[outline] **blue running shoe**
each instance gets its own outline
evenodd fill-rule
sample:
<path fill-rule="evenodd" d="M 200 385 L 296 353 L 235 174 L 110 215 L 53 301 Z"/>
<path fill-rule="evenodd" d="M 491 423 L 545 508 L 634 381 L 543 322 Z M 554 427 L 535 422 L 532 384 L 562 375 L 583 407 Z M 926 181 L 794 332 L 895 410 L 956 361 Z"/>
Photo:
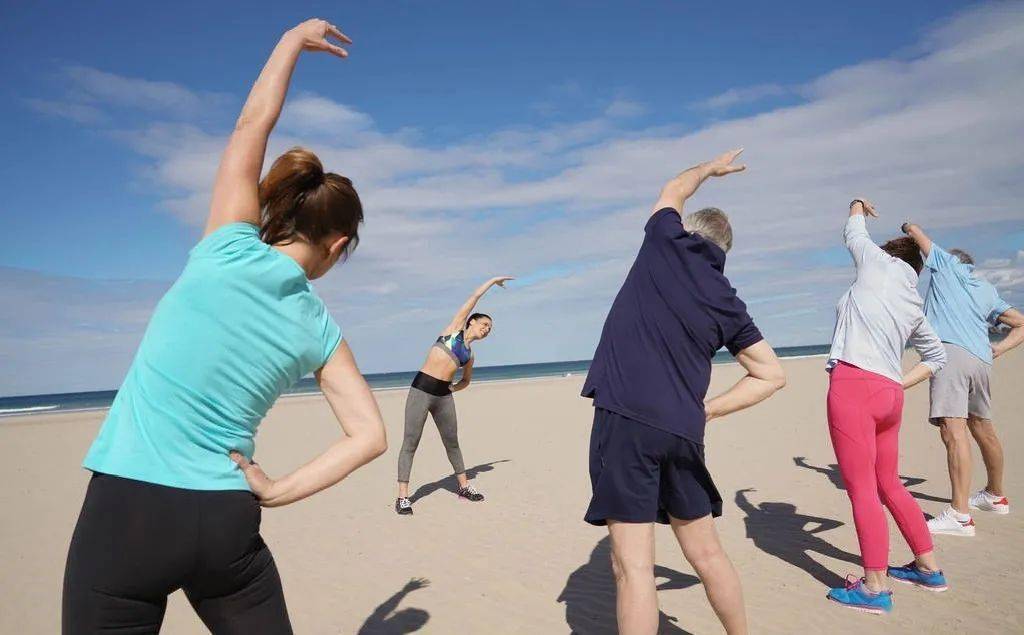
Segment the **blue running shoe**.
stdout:
<path fill-rule="evenodd" d="M 834 588 L 829 591 L 826 597 L 830 600 L 836 602 L 845 607 L 864 612 L 881 615 L 890 612 L 892 608 L 892 591 L 885 591 L 874 593 L 867 589 L 863 579 L 857 579 L 852 575 L 847 577 L 846 588 Z"/>
<path fill-rule="evenodd" d="M 932 572 L 926 572 L 917 567 L 916 562 L 912 562 L 902 567 L 888 567 L 887 573 L 889 578 L 902 583 L 914 585 L 933 592 L 942 592 L 948 590 L 948 585 L 942 571 Z"/>

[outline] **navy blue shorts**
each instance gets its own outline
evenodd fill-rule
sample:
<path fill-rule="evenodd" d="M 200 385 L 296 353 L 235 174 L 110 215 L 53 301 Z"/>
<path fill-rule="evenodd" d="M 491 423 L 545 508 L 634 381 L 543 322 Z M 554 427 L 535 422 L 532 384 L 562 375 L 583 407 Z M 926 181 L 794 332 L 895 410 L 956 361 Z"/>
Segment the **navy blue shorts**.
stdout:
<path fill-rule="evenodd" d="M 595 525 L 606 525 L 608 521 L 669 523 L 669 515 L 682 520 L 692 520 L 709 515 L 720 516 L 722 512 L 722 500 L 705 465 L 703 447 L 697 443 L 600 408 L 596 408 L 590 444 L 590 471 L 593 495 L 584 520 Z"/>

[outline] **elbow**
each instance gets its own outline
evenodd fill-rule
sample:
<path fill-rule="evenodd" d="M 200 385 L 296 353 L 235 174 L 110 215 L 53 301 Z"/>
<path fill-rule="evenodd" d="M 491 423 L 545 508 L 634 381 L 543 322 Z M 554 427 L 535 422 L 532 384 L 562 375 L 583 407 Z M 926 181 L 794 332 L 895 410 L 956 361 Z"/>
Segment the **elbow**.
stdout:
<path fill-rule="evenodd" d="M 385 454 L 388 448 L 388 444 L 386 434 L 382 431 L 370 444 L 368 450 L 371 460 L 378 458 L 384 454 Z"/>
<path fill-rule="evenodd" d="M 772 393 L 776 392 L 782 389 L 786 386 L 787 382 L 786 374 L 781 364 L 777 364 L 772 370 L 765 379 L 767 380 L 772 387 Z"/>

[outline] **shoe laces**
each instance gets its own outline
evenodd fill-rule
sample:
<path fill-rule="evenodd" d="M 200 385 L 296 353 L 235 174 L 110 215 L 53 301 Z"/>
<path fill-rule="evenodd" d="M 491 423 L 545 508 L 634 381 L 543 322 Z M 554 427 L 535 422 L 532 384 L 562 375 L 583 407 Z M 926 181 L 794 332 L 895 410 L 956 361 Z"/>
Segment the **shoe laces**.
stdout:
<path fill-rule="evenodd" d="M 864 583 L 864 579 L 856 577 L 854 574 L 848 574 L 845 581 L 845 587 L 848 591 L 857 589 L 859 587 Z"/>
<path fill-rule="evenodd" d="M 399 507 L 403 509 L 411 507 L 411 503 L 410 499 L 405 497 L 401 497 L 398 501 L 399 503 Z"/>
<path fill-rule="evenodd" d="M 475 495 L 480 493 L 471 485 L 466 486 L 461 489 L 465 493 Z"/>

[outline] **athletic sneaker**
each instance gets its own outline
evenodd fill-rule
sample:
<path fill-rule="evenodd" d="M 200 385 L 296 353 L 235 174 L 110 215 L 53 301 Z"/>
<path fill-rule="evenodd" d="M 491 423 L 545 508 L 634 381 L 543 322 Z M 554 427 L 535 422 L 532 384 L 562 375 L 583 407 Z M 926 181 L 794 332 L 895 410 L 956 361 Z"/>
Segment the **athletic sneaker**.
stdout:
<path fill-rule="evenodd" d="M 829 590 L 826 597 L 830 600 L 836 602 L 845 607 L 855 610 L 880 615 L 891 611 L 893 604 L 891 591 L 872 592 L 865 586 L 863 578 L 858 579 L 851 575 L 847 579 L 845 588 L 834 588 Z"/>
<path fill-rule="evenodd" d="M 1009 514 L 1009 506 L 1008 499 L 1004 496 L 996 496 L 983 489 L 969 497 L 969 504 L 970 508 L 994 513 L 1002 515 Z"/>
<path fill-rule="evenodd" d="M 973 537 L 975 534 L 975 524 L 973 518 L 966 516 L 967 520 L 962 520 L 957 516 L 961 516 L 950 506 L 947 506 L 939 515 L 927 521 L 928 529 L 933 534 L 940 534 Z"/>
<path fill-rule="evenodd" d="M 457 495 L 470 501 L 479 502 L 484 500 L 484 496 L 480 493 L 471 485 L 467 485 L 466 487 L 463 487 L 458 490 Z"/>
<path fill-rule="evenodd" d="M 923 588 L 930 591 L 941 592 L 948 590 L 948 586 L 945 577 L 941 571 L 929 572 L 924 571 L 917 566 L 915 561 L 901 567 L 888 567 L 887 572 L 889 578 L 902 583 L 909 584 Z"/>
<path fill-rule="evenodd" d="M 413 515 L 413 510 L 410 499 L 405 497 L 396 498 L 395 511 L 400 515 Z"/>

